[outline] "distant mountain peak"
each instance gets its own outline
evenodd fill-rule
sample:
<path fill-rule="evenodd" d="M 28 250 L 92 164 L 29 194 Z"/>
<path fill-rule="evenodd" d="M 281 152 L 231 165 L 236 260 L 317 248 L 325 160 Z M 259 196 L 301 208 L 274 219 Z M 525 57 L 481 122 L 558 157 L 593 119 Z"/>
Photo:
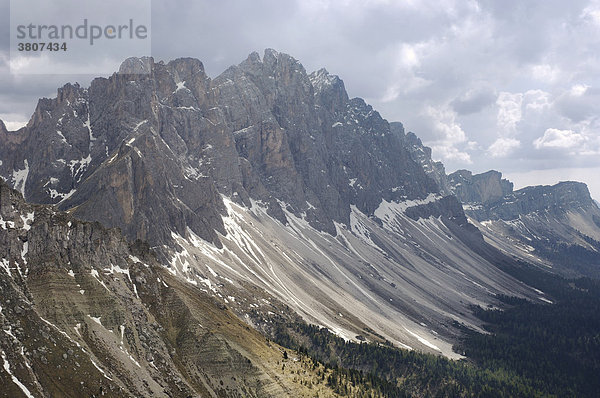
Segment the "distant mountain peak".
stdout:
<path fill-rule="evenodd" d="M 490 203 L 499 200 L 508 194 L 512 193 L 513 185 L 510 181 L 502 178 L 502 173 L 494 170 L 490 170 L 486 172 L 478 174 L 474 174 L 467 170 L 459 170 L 447 176 L 452 192 L 464 203 Z"/>
<path fill-rule="evenodd" d="M 493 170 L 475 175 L 461 169 L 448 177 L 451 189 L 462 201 L 465 212 L 487 237 L 501 250 L 510 251 L 525 261 L 538 263 L 569 276 L 578 276 L 582 275 L 599 276 L 600 253 L 600 209 L 594 204 L 586 184 L 573 181 L 563 181 L 553 185 L 530 186 L 514 191 L 512 183 L 502 178 L 502 173 Z M 563 253 L 568 249 L 570 254 Z"/>
<path fill-rule="evenodd" d="M 154 57 L 130 57 L 121 63 L 119 70 L 119 74 L 147 74 L 151 73 L 154 62 Z"/>

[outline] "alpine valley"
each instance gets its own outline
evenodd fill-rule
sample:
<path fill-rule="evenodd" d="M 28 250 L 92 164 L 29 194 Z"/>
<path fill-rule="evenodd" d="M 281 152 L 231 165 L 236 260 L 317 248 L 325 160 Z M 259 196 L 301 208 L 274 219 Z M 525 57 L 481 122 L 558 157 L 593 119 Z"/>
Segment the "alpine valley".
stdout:
<path fill-rule="evenodd" d="M 432 160 L 430 149 L 399 123 L 389 123 L 360 98 L 349 98 L 342 80 L 323 69 L 309 74 L 294 57 L 268 49 L 210 79 L 199 60 L 187 58 L 164 63 L 148 58 L 129 58 L 111 78 L 96 78 L 88 88 L 66 83 L 53 99 L 41 99 L 28 125 L 17 131 L 8 131 L 0 120 L 0 310 L 1 397 L 158 396 L 180 397 L 381 396 L 479 396 L 584 395 L 594 390 L 585 382 L 556 370 L 569 384 L 536 383 L 537 376 L 489 357 L 477 339 L 510 337 L 507 318 L 523 311 L 556 311 L 555 320 L 574 295 L 590 309 L 599 304 L 597 279 L 600 275 L 600 209 L 582 182 L 565 182 L 516 190 L 497 170 L 475 175 L 463 169 L 447 176 L 442 164 Z M 587 370 L 598 368 L 597 359 L 584 362 L 600 345 L 597 311 L 595 315 L 573 347 L 573 360 Z"/>

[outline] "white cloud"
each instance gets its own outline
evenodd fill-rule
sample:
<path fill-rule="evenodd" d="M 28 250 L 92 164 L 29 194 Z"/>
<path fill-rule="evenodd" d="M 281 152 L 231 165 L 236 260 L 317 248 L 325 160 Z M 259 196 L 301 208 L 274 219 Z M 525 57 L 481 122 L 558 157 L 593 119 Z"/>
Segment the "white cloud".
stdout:
<path fill-rule="evenodd" d="M 470 151 L 478 150 L 482 148 L 481 147 L 478 142 L 474 141 L 469 141 L 467 144 L 466 149 Z"/>
<path fill-rule="evenodd" d="M 559 78 L 561 74 L 561 69 L 554 65 L 544 64 L 538 64 L 531 67 L 531 75 L 534 79 L 544 83 L 555 83 Z"/>
<path fill-rule="evenodd" d="M 535 90 L 529 90 L 524 94 L 523 101 L 524 106 L 526 111 L 539 111 L 547 109 L 552 105 L 551 101 L 551 97 L 550 93 L 542 90 L 537 89 Z"/>
<path fill-rule="evenodd" d="M 587 21 L 591 22 L 596 25 L 600 25 L 600 5 L 598 1 L 593 1 L 592 3 L 583 10 L 580 16 L 583 19 Z"/>
<path fill-rule="evenodd" d="M 432 148 L 434 156 L 446 160 L 450 160 L 468 164 L 473 163 L 470 156 L 467 152 L 459 150 L 458 146 L 464 143 L 467 139 L 466 135 L 457 120 L 457 113 L 447 107 L 438 108 L 430 106 L 427 106 L 424 111 L 424 115 L 430 119 L 430 126 L 437 138 L 433 141 L 426 143 Z"/>
<path fill-rule="evenodd" d="M 500 92 L 496 103 L 498 107 L 497 120 L 497 124 L 501 132 L 505 134 L 511 134 L 516 131 L 517 123 L 521 121 L 522 113 L 521 106 L 522 108 L 523 94 L 519 93 Z"/>
<path fill-rule="evenodd" d="M 15 131 L 24 126 L 29 122 L 27 120 L 28 116 L 20 114 L 12 113 L 4 113 L 0 114 L 0 118 L 4 123 L 7 130 L 11 131 Z"/>
<path fill-rule="evenodd" d="M 450 160 L 462 164 L 471 164 L 473 163 L 470 156 L 467 152 L 461 151 L 455 147 L 443 145 L 431 144 L 432 151 L 436 157 L 440 157 L 445 160 Z"/>
<path fill-rule="evenodd" d="M 390 102 L 396 100 L 402 95 L 406 95 L 429 85 L 432 82 L 418 75 L 418 69 L 421 64 L 421 59 L 425 54 L 432 43 L 421 42 L 412 44 L 408 43 L 400 43 L 395 50 L 394 61 L 395 62 L 392 82 L 385 91 L 384 95 L 381 99 L 382 102 Z"/>
<path fill-rule="evenodd" d="M 570 92 L 571 95 L 575 97 L 580 97 L 584 95 L 587 91 L 589 87 L 588 85 L 582 84 L 577 84 L 573 86 L 572 85 Z"/>
<path fill-rule="evenodd" d="M 588 139 L 583 135 L 570 130 L 562 130 L 550 128 L 545 131 L 543 136 L 536 139 L 533 143 L 536 149 L 547 148 L 571 148 L 578 147 L 585 143 Z"/>
<path fill-rule="evenodd" d="M 521 142 L 519 140 L 512 138 L 499 138 L 489 147 L 487 152 L 494 158 L 501 158 L 506 157 L 512 153 L 513 151 L 521 146 Z"/>

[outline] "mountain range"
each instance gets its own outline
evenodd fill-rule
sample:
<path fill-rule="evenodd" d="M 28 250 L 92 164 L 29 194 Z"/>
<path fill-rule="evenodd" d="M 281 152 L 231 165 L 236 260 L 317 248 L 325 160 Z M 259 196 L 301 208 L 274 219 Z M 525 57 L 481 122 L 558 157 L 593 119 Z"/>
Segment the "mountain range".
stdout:
<path fill-rule="evenodd" d="M 463 356 L 453 350 L 466 328 L 482 332 L 482 322 L 472 313 L 472 306 L 499 307 L 501 296 L 516 296 L 540 303 L 552 303 L 554 298 L 517 278 L 506 267 L 531 267 L 567 277 L 600 276 L 600 209 L 583 183 L 569 182 L 517 190 L 495 170 L 477 175 L 463 169 L 448 175 L 417 136 L 398 123 L 389 123 L 361 98 L 349 98 L 342 80 L 323 69 L 309 74 L 294 57 L 268 49 L 262 57 L 256 53 L 211 80 L 200 61 L 186 57 L 166 63 L 147 58 L 129 58 L 110 78 L 97 78 L 86 88 L 70 83 L 58 89 L 56 98 L 40 100 L 28 125 L 17 131 L 8 131 L 0 120 L 0 174 L 7 184 L 0 185 L 0 235 L 2 255 L 2 356 L 5 364 L 2 379 L 16 391 L 69 391 L 77 396 L 109 390 L 124 395 L 280 396 L 303 390 L 308 379 L 325 394 L 334 393 L 313 380 L 302 359 L 287 362 L 287 372 L 280 369 L 283 348 L 263 337 L 274 337 L 281 322 L 305 322 L 322 327 L 350 342 L 367 341 L 459 359 Z M 306 378 L 288 376 L 290 365 Z"/>

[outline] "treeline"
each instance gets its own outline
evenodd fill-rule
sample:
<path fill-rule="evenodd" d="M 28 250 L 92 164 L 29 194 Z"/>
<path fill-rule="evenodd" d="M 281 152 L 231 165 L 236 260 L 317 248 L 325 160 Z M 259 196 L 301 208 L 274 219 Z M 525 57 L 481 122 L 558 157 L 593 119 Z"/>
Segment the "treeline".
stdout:
<path fill-rule="evenodd" d="M 528 268 L 516 268 L 509 271 L 516 276 L 552 296 L 556 302 L 552 304 L 537 304 L 509 297 L 500 297 L 509 306 L 504 311 L 475 308 L 476 315 L 486 323 L 487 335 L 469 332 L 459 348 L 481 368 L 497 372 L 504 371 L 520 376 L 535 390 L 545 395 L 597 397 L 600 392 L 600 281 L 589 279 L 567 280 Z"/>
<path fill-rule="evenodd" d="M 468 360 L 452 361 L 443 357 L 395 348 L 390 344 L 346 342 L 326 329 L 300 322 L 279 322 L 272 331 L 272 338 L 278 343 L 325 365 L 332 370 L 326 381 L 338 393 L 345 396 L 393 397 L 424 396 L 451 397 L 549 397 L 579 396 L 597 397 L 600 390 L 600 293 L 600 282 L 593 279 L 567 280 L 527 266 L 513 266 L 504 270 L 521 280 L 545 292 L 556 304 L 536 304 L 513 297 L 499 297 L 506 305 L 505 311 L 472 308 L 485 323 L 490 334 L 482 334 L 465 329 L 465 338 L 454 349 L 467 355 Z"/>
<path fill-rule="evenodd" d="M 587 242 L 590 246 L 586 248 L 579 245 L 574 245 L 558 241 L 543 242 L 539 241 L 529 242 L 535 249 L 538 255 L 549 260 L 554 264 L 562 266 L 568 269 L 572 269 L 582 274 L 598 278 L 600 277 L 600 242 L 580 233 L 579 237 Z"/>
<path fill-rule="evenodd" d="M 298 322 L 279 325 L 273 340 L 282 345 L 296 350 L 302 355 L 307 355 L 322 363 L 333 370 L 328 382 L 334 390 L 342 395 L 359 396 L 405 397 L 416 396 L 451 397 L 496 396 L 500 397 L 519 396 L 541 396 L 527 382 L 516 375 L 502 371 L 491 371 L 479 368 L 464 361 L 452 361 L 443 357 L 400 349 L 382 344 L 348 342 L 336 336 L 326 329 Z"/>

